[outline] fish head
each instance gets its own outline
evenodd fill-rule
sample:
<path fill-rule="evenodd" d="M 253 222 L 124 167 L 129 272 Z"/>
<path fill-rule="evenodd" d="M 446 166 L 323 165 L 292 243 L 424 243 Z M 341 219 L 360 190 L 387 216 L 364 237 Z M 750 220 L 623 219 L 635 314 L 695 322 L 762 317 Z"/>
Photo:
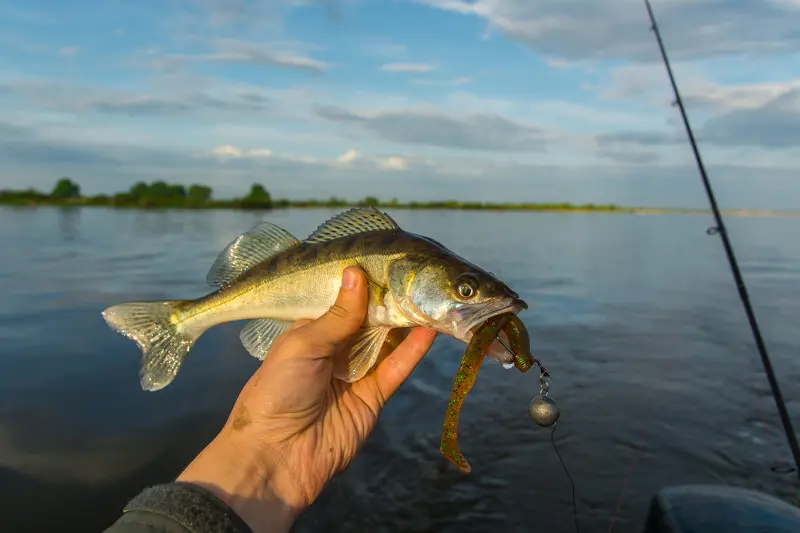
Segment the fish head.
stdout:
<path fill-rule="evenodd" d="M 492 274 L 456 256 L 447 254 L 437 254 L 433 257 L 408 258 L 398 270 L 402 274 L 394 279 L 403 282 L 394 284 L 393 295 L 407 315 L 421 325 L 429 327 L 462 341 L 468 343 L 477 329 L 489 318 L 507 312 L 517 313 L 528 308 L 527 303 L 507 285 Z"/>

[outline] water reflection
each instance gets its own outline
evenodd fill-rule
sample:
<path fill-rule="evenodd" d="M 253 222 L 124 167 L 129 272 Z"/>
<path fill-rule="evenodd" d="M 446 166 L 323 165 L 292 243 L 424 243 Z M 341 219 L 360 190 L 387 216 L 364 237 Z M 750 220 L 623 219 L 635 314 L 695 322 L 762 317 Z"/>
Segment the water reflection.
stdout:
<path fill-rule="evenodd" d="M 62 207 L 58 209 L 58 223 L 61 236 L 64 241 L 72 241 L 77 238 L 79 231 L 79 226 L 83 209 L 79 207 Z"/>

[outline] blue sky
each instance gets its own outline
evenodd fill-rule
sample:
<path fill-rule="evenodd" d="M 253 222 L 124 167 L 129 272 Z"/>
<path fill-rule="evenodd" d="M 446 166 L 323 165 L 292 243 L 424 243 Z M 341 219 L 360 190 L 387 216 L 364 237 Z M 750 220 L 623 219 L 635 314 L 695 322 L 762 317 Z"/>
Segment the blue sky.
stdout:
<path fill-rule="evenodd" d="M 705 206 L 706 200 L 680 120 L 643 3 L 638 0 L 150 0 L 5 0 L 0 6 L 0 186 L 49 188 L 60 175 L 74 177 L 88 194 L 123 190 L 139 179 L 210 184 L 219 198 L 241 194 L 254 182 L 263 183 L 275 196 L 293 198 L 376 195 L 384 198 L 599 202 L 656 206 Z M 800 0 L 656 0 L 652 2 L 707 166 L 723 207 L 800 209 Z"/>

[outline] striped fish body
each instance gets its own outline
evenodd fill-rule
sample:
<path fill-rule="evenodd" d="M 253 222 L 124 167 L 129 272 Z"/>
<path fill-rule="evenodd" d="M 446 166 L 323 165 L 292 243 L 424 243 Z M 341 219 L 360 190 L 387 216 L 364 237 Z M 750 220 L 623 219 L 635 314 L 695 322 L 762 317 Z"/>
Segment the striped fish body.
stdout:
<path fill-rule="evenodd" d="M 105 309 L 103 316 L 111 328 L 135 341 L 142 352 L 140 379 L 143 390 L 159 390 L 172 382 L 189 350 L 202 333 L 214 326 L 227 322 L 248 320 L 239 337 L 247 351 L 256 358 L 263 359 L 274 341 L 295 320 L 317 318 L 327 311 L 337 298 L 343 270 L 349 266 L 359 267 L 366 275 L 368 282 L 368 313 L 343 363 L 335 366 L 334 377 L 351 382 L 360 379 L 374 366 L 386 345 L 397 343 L 408 329 L 415 326 L 426 326 L 468 343 L 474 330 L 489 317 L 508 311 L 517 312 L 528 306 L 509 287 L 489 273 L 455 254 L 436 241 L 404 231 L 387 215 L 373 208 L 356 208 L 345 212 L 327 221 L 302 242 L 278 226 L 264 221 L 236 239 L 221 253 L 208 273 L 207 280 L 216 290 L 198 299 L 122 303 Z"/>

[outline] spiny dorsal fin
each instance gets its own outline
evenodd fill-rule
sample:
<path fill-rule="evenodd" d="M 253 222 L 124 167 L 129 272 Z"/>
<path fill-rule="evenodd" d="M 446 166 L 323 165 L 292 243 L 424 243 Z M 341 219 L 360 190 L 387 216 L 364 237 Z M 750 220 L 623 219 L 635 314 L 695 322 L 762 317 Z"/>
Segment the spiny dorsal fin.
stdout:
<path fill-rule="evenodd" d="M 222 286 L 232 282 L 252 267 L 272 257 L 285 250 L 301 244 L 299 240 L 285 230 L 268 221 L 263 221 L 237 238 L 218 256 L 207 275 L 207 283 L 213 286 Z"/>
<path fill-rule="evenodd" d="M 364 232 L 383 230 L 396 230 L 401 229 L 392 218 L 373 207 L 361 207 L 348 210 L 328 220 L 319 226 L 304 242 L 311 243 L 317 243 L 331 240 L 342 237 Z"/>

